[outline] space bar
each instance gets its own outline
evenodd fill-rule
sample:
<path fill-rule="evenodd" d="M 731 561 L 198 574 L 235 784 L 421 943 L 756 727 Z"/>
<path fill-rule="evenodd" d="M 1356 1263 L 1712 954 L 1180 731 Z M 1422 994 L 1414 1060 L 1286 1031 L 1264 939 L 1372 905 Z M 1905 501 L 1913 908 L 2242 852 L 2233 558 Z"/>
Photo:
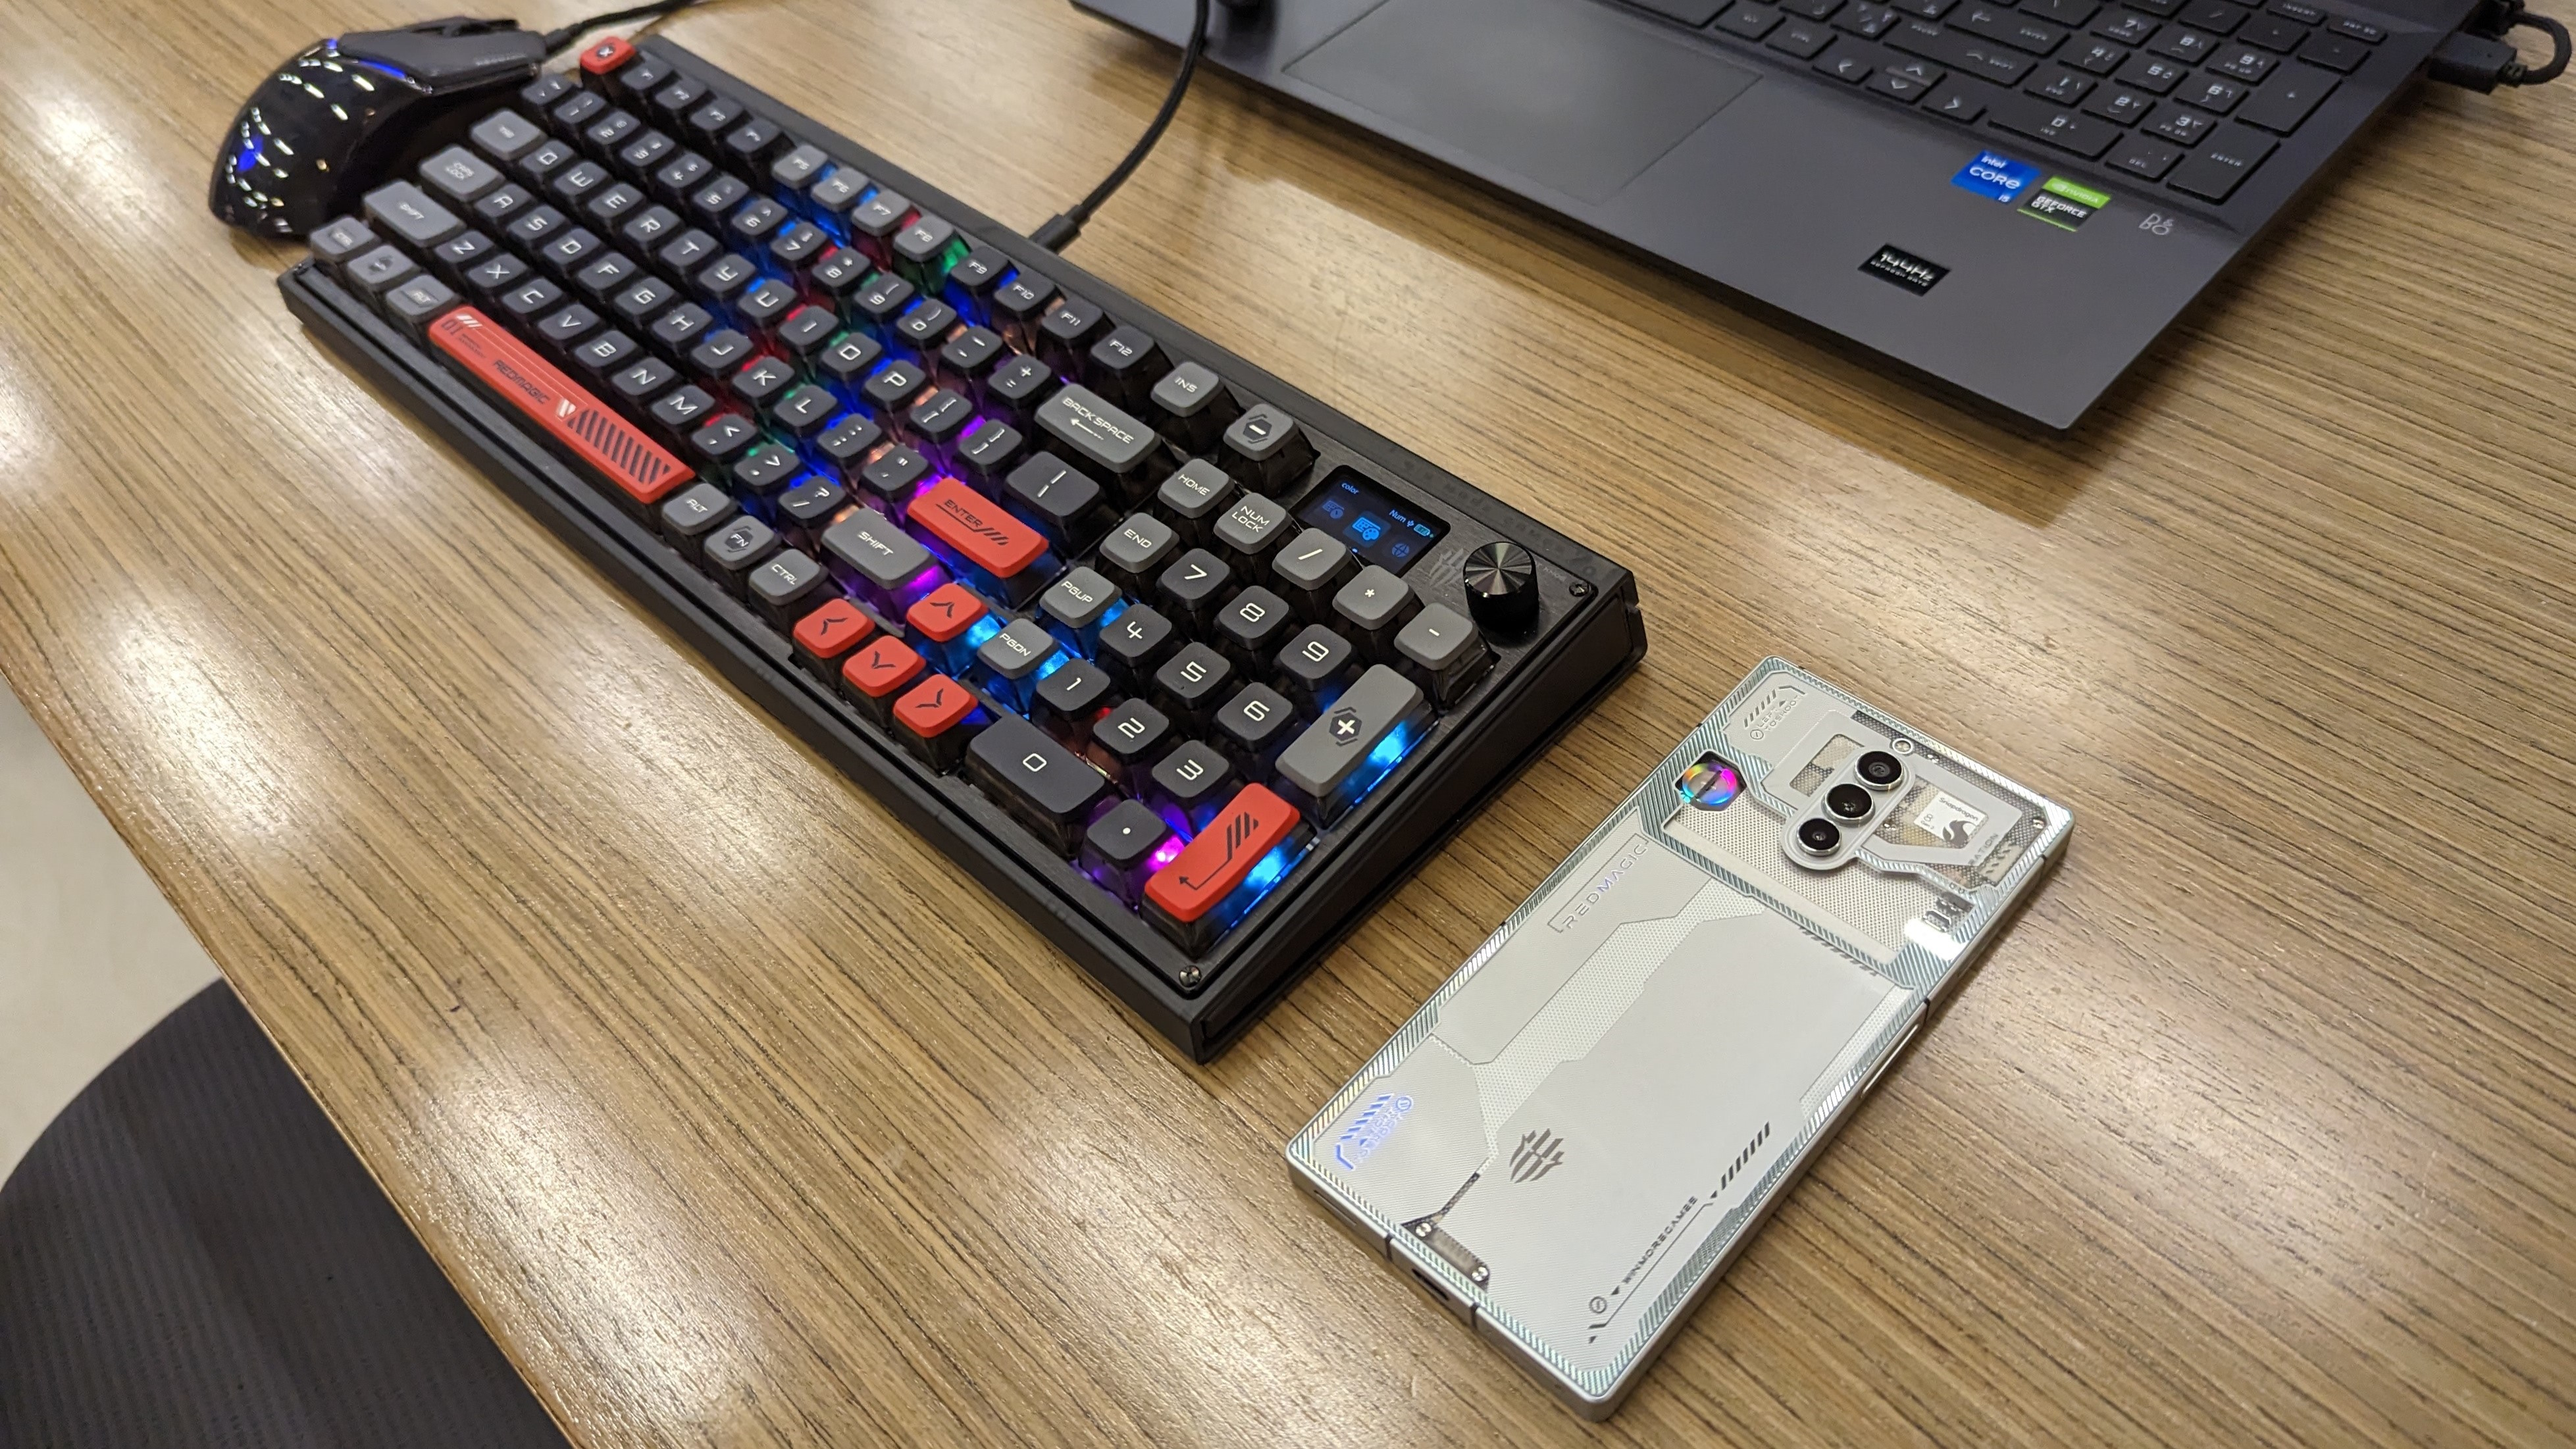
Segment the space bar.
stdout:
<path fill-rule="evenodd" d="M 1627 0 L 1634 6 L 1693 27 L 1704 26 L 1726 7 L 1730 0 Z"/>

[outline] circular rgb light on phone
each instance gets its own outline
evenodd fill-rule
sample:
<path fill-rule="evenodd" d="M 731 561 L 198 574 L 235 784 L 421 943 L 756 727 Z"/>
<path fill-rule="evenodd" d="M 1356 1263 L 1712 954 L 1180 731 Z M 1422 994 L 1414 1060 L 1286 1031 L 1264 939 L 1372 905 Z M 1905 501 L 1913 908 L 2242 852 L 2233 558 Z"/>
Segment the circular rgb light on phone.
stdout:
<path fill-rule="evenodd" d="M 1736 768 L 1712 753 L 1704 755 L 1687 769 L 1677 782 L 1678 791 L 1693 808 L 1715 811 L 1725 809 L 1742 791 L 1744 782 Z"/>

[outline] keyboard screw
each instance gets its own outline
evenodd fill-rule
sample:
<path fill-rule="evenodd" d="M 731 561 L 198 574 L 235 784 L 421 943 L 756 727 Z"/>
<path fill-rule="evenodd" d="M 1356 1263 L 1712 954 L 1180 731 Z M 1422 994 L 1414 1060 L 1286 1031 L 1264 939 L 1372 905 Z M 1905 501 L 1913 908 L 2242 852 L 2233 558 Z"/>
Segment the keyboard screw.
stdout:
<path fill-rule="evenodd" d="M 1490 1269 L 1483 1265 L 1479 1265 L 1470 1272 L 1471 1280 L 1481 1286 L 1487 1283 L 1490 1277 Z"/>
<path fill-rule="evenodd" d="M 1577 579 L 1569 584 L 1568 589 L 1571 596 L 1577 598 L 1584 598 L 1589 596 L 1593 590 L 1591 584 Z"/>
<path fill-rule="evenodd" d="M 1179 975 L 1178 980 L 1183 987 L 1195 987 L 1203 980 L 1203 970 L 1199 967 L 1194 965 L 1184 969 Z"/>

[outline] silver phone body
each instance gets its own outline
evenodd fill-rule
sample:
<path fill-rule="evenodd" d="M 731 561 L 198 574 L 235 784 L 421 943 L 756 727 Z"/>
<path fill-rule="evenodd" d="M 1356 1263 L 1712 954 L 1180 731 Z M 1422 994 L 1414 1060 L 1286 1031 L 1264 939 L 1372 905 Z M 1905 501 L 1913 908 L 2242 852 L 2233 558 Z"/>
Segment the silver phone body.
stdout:
<path fill-rule="evenodd" d="M 1286 1147 L 1291 1170 L 1354 1233 L 1588 1419 L 1605 1418 L 1815 1154 L 2057 856 L 2073 823 L 2069 812 L 1782 660 L 1766 658 L 1504 923 Z M 1858 802 L 1842 785 L 1866 787 L 1872 810 L 1822 853 L 1796 832 Z M 1897 759 L 1902 778 L 1882 787 L 1858 772 L 1887 769 L 1872 753 Z"/>

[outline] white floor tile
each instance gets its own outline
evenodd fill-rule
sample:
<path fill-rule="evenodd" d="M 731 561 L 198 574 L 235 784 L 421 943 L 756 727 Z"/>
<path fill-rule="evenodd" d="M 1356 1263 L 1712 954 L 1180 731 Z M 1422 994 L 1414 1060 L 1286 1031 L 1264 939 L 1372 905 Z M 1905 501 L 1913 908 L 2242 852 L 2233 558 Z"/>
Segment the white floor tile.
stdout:
<path fill-rule="evenodd" d="M 217 976 L 213 964 L 5 685 L 0 685 L 0 1181 L 8 1174 L 58 1111 L 143 1032 Z"/>

